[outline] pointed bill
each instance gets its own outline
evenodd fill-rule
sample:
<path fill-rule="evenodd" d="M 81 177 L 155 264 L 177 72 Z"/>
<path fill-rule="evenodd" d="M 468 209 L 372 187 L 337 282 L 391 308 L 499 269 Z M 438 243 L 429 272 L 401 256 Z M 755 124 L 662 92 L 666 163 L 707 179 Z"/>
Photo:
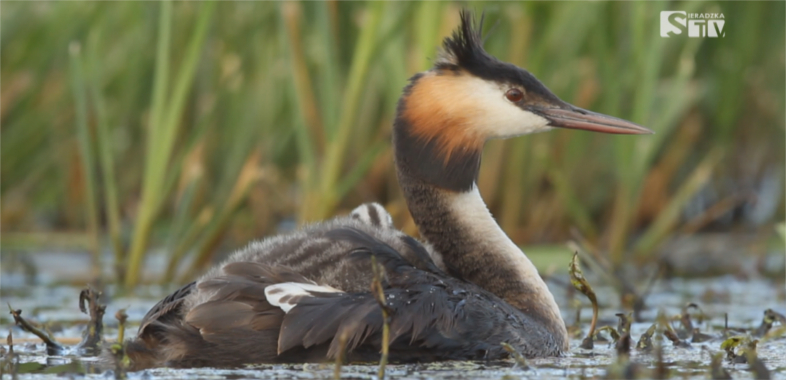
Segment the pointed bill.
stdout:
<path fill-rule="evenodd" d="M 530 111 L 543 117 L 549 120 L 549 125 L 555 127 L 584 130 L 606 133 L 617 134 L 650 134 L 654 133 L 652 130 L 635 123 L 614 117 L 594 112 L 571 106 L 564 108 L 537 106 L 531 106 Z"/>

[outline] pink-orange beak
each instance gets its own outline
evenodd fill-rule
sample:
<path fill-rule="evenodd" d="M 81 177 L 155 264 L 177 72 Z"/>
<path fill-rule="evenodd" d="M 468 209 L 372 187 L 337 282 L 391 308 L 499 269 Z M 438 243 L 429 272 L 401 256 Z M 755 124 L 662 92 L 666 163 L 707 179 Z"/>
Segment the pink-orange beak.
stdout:
<path fill-rule="evenodd" d="M 645 127 L 635 123 L 614 117 L 586 110 L 567 104 L 565 108 L 550 107 L 542 106 L 530 106 L 529 110 L 549 120 L 549 125 L 555 127 L 575 129 L 615 134 L 651 134 L 655 132 Z"/>

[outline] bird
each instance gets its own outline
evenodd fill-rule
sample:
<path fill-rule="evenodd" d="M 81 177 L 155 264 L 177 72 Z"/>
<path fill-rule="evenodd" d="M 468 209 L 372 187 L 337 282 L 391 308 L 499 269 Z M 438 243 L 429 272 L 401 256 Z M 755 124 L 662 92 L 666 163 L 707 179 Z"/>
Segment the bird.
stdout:
<path fill-rule="evenodd" d="M 234 367 L 252 363 L 289 363 L 330 361 L 341 355 L 349 361 L 372 361 L 380 358 L 384 318 L 381 305 L 371 292 L 373 262 L 382 267 L 380 283 L 389 315 L 389 361 L 402 363 L 447 360 L 492 360 L 509 356 L 502 343 L 506 343 L 526 357 L 561 356 L 569 350 L 569 338 L 558 305 L 534 265 L 497 224 L 476 187 L 484 142 L 562 128 L 618 134 L 649 134 L 653 131 L 632 122 L 581 109 L 559 99 L 529 71 L 491 56 L 483 49 L 482 25 L 469 10 L 460 11 L 460 26 L 445 39 L 430 70 L 412 75 L 399 100 L 393 125 L 392 138 L 397 179 L 420 236 L 421 241 L 396 229 L 388 212 L 378 203 L 362 204 L 347 215 L 304 226 L 292 232 L 252 242 L 193 282 L 187 284 L 157 303 L 144 317 L 136 336 L 126 344 L 126 353 L 137 368 L 160 366 L 181 367 Z"/>

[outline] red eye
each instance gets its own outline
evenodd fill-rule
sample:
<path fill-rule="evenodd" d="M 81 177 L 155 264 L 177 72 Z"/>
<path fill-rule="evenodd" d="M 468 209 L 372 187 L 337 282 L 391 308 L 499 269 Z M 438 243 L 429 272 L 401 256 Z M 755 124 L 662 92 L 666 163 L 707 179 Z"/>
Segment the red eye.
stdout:
<path fill-rule="evenodd" d="M 517 102 L 523 99 L 523 92 L 518 89 L 514 88 L 509 90 L 508 90 L 505 95 L 508 100 L 512 102 Z"/>

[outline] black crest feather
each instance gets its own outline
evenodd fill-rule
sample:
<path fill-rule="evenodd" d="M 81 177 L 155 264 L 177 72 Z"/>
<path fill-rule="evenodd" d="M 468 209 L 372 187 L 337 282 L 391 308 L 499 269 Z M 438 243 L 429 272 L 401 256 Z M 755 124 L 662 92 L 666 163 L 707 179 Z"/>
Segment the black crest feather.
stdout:
<path fill-rule="evenodd" d="M 497 60 L 484 51 L 483 46 L 482 31 L 484 20 L 483 13 L 480 18 L 480 22 L 476 24 L 474 15 L 471 11 L 465 10 L 460 11 L 460 25 L 458 29 L 454 31 L 451 37 L 446 37 L 443 42 L 443 50 L 439 60 L 437 62 L 437 67 L 443 66 L 456 66 L 470 70 Z"/>
<path fill-rule="evenodd" d="M 531 73 L 512 64 L 501 61 L 484 51 L 482 33 L 484 14 L 480 18 L 480 22 L 476 23 L 472 12 L 463 9 L 460 14 L 461 21 L 457 30 L 453 32 L 452 36 L 445 38 L 439 59 L 435 63 L 435 70 L 464 70 L 480 78 L 517 85 L 526 89 L 530 98 L 539 97 L 547 102 L 556 103 L 561 101 L 534 77 Z"/>

